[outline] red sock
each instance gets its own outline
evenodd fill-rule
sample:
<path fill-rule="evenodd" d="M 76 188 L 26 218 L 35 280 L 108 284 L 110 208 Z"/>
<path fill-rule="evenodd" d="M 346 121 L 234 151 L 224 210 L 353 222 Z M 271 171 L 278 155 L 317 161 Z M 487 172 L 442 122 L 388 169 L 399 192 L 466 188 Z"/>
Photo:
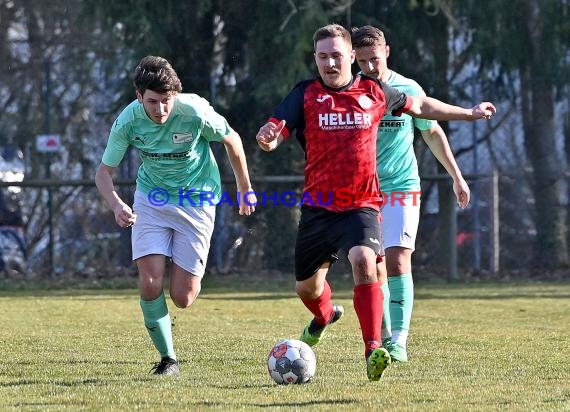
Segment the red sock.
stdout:
<path fill-rule="evenodd" d="M 334 314 L 334 310 L 332 304 L 331 297 L 332 293 L 329 285 L 327 281 L 325 281 L 323 293 L 319 297 L 315 299 L 301 299 L 304 304 L 315 317 L 316 321 L 319 325 L 323 326 L 327 325 L 330 320 Z"/>
<path fill-rule="evenodd" d="M 383 294 L 379 282 L 357 285 L 354 289 L 353 303 L 360 325 L 365 346 L 365 355 L 371 351 L 381 346 L 381 328 L 383 313 Z"/>

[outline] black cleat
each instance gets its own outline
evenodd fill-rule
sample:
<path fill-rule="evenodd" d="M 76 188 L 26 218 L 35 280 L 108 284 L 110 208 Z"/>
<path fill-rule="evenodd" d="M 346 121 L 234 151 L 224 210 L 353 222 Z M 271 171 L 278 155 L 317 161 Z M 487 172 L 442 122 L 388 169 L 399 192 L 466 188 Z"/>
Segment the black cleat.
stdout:
<path fill-rule="evenodd" d="M 180 373 L 179 366 L 177 361 L 169 357 L 163 357 L 160 362 L 154 364 L 154 365 L 149 372 L 150 373 L 158 375 L 174 376 L 178 376 Z"/>

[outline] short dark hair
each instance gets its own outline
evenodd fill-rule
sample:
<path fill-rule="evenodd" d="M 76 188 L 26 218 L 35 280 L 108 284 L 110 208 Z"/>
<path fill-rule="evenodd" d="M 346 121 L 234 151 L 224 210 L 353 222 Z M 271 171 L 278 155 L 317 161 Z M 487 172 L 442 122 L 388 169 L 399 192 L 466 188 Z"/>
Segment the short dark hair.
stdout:
<path fill-rule="evenodd" d="M 177 74 L 169 62 L 164 58 L 156 56 L 145 56 L 139 63 L 134 72 L 134 78 L 133 80 L 134 86 L 142 95 L 147 89 L 162 94 L 166 93 L 181 92 L 182 86 Z"/>
<path fill-rule="evenodd" d="M 348 45 L 352 47 L 350 34 L 347 29 L 342 26 L 338 24 L 330 24 L 320 28 L 314 33 L 313 38 L 314 46 L 316 49 L 316 43 L 321 40 L 328 38 L 332 38 L 339 37 L 343 38 Z"/>
<path fill-rule="evenodd" d="M 386 46 L 386 40 L 383 31 L 378 28 L 368 25 L 366 25 L 359 28 L 352 28 L 352 34 L 351 38 L 354 49 L 365 47 L 376 46 Z"/>

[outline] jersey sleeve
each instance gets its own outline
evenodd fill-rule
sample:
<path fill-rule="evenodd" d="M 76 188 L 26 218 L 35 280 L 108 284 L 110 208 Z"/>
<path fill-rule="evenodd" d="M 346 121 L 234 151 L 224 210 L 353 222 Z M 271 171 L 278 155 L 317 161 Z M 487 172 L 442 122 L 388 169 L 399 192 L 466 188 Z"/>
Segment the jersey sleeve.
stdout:
<path fill-rule="evenodd" d="M 412 99 L 408 96 L 397 89 L 390 86 L 385 83 L 380 81 L 385 97 L 386 101 L 386 112 L 394 116 L 399 116 L 410 108 L 412 104 Z"/>
<path fill-rule="evenodd" d="M 122 160 L 129 146 L 129 132 L 130 128 L 128 124 L 123 123 L 121 120 L 121 115 L 115 121 L 111 129 L 108 140 L 107 145 L 102 157 L 102 163 L 111 167 L 117 167 Z"/>
<path fill-rule="evenodd" d="M 233 131 L 224 116 L 216 112 L 215 110 L 206 99 L 199 97 L 197 106 L 199 107 L 198 114 L 201 118 L 202 122 L 202 131 L 201 135 L 208 141 L 214 141 L 218 142 L 221 141 Z"/>
<path fill-rule="evenodd" d="M 285 120 L 286 124 L 281 133 L 286 139 L 296 129 L 300 127 L 304 122 L 304 83 L 302 82 L 295 86 L 287 96 L 280 103 L 275 110 L 273 115 L 268 121 L 278 124 L 281 120 Z"/>
<path fill-rule="evenodd" d="M 428 119 L 425 119 L 417 117 L 413 117 L 413 122 L 415 127 L 422 131 L 429 130 L 437 124 L 437 121 Z M 414 83 L 410 86 L 411 88 L 408 93 L 409 95 L 425 97 L 427 95 L 418 83 L 412 82 Z"/>

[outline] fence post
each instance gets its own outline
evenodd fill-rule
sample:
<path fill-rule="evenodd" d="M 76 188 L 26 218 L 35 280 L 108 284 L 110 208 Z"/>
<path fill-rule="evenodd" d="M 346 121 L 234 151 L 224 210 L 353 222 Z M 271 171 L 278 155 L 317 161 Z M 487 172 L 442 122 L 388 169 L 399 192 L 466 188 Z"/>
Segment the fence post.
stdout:
<path fill-rule="evenodd" d="M 48 230 L 49 242 L 48 247 L 49 269 L 49 275 L 54 277 L 55 271 L 55 248 L 54 225 L 53 194 L 51 185 L 47 185 L 48 203 Z M 47 134 L 51 134 L 51 84 L 50 61 L 47 56 L 44 61 L 45 89 L 45 130 Z M 51 181 L 51 153 L 45 153 L 45 166 L 46 180 Z"/>
<path fill-rule="evenodd" d="M 491 245 L 490 258 L 490 271 L 494 276 L 499 272 L 500 262 L 500 248 L 499 225 L 499 176 L 496 167 L 492 172 L 491 178 L 490 199 L 490 241 Z"/>
<path fill-rule="evenodd" d="M 449 256 L 448 279 L 452 281 L 458 280 L 458 261 L 457 240 L 456 242 L 457 234 L 457 220 L 456 201 L 457 201 L 455 196 L 448 196 L 449 202 L 450 202 L 449 207 L 450 212 L 449 215 L 449 233 L 448 246 Z"/>

